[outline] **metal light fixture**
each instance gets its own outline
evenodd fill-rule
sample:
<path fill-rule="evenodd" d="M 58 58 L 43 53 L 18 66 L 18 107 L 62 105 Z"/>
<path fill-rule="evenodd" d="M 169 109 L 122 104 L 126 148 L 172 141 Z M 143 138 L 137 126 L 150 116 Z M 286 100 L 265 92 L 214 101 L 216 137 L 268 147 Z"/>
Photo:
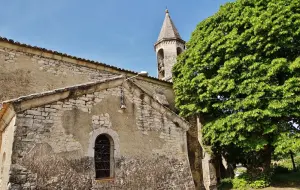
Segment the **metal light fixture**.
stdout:
<path fill-rule="evenodd" d="M 122 109 L 126 109 L 125 100 L 123 85 L 124 82 L 128 80 L 132 79 L 138 76 L 147 76 L 148 74 L 148 72 L 146 71 L 141 71 L 141 72 L 136 75 L 135 75 L 124 80 L 124 81 L 121 86 L 121 104 L 120 108 Z"/>
<path fill-rule="evenodd" d="M 148 72 L 146 71 L 142 71 L 137 74 L 133 76 L 126 79 L 125 81 L 130 80 L 128 79 L 132 79 L 138 76 L 147 76 L 148 74 Z"/>
<path fill-rule="evenodd" d="M 120 108 L 122 109 L 126 109 L 126 107 L 124 99 L 124 95 L 123 86 L 121 86 L 121 104 Z"/>

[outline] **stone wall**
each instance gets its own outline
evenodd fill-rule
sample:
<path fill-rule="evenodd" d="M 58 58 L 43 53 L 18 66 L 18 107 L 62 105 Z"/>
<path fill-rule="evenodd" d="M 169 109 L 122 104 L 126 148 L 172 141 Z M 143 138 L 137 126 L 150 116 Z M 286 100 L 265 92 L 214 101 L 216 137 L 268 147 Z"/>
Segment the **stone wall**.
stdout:
<path fill-rule="evenodd" d="M 6 100 L 30 94 L 54 89 L 97 80 L 117 75 L 105 71 L 101 71 L 63 61 L 48 58 L 20 51 L 0 47 L 0 90 L 0 102 Z"/>
<path fill-rule="evenodd" d="M 18 113 L 16 123 L 15 140 L 13 148 L 10 189 L 30 189 L 31 187 L 39 189 L 91 189 L 194 189 L 194 185 L 187 156 L 186 131 L 182 128 L 168 119 L 160 112 L 145 103 L 143 95 L 134 96 L 125 88 L 125 102 L 127 107 L 124 111 L 120 109 L 120 88 L 113 88 L 57 102 Z M 94 138 L 103 132 L 111 136 L 114 142 L 114 177 L 108 180 L 95 180 L 95 174 L 93 158 Z"/>

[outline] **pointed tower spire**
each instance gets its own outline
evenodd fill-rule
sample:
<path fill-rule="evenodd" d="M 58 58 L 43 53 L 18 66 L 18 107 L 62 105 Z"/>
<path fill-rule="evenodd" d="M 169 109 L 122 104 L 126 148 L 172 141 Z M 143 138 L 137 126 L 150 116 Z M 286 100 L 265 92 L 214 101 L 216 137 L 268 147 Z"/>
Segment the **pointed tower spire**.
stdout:
<path fill-rule="evenodd" d="M 176 59 L 179 54 L 184 51 L 185 47 L 185 41 L 181 39 L 181 38 L 178 31 L 175 26 L 169 14 L 169 12 L 167 8 L 165 12 L 165 17 L 159 36 L 157 41 L 154 45 L 157 57 L 158 71 L 158 78 L 164 80 L 168 81 L 172 81 L 172 68 L 176 62 Z"/>
<path fill-rule="evenodd" d="M 182 40 L 177 29 L 176 28 L 170 16 L 168 9 L 166 9 L 165 12 L 165 17 L 160 33 L 157 41 L 159 42 L 159 41 L 167 39 L 175 39 Z"/>

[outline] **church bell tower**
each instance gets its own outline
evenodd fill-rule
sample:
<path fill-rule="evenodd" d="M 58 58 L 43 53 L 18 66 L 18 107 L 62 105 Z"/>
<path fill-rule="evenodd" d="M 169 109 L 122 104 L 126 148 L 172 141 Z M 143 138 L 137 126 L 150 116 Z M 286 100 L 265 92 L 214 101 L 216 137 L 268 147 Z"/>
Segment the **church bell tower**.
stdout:
<path fill-rule="evenodd" d="M 164 80 L 168 81 L 172 81 L 172 68 L 176 62 L 176 59 L 178 55 L 184 51 L 185 47 L 185 41 L 181 39 L 181 38 L 178 31 L 175 26 L 169 14 L 169 10 L 165 10 L 165 17 L 159 36 L 157 41 L 154 46 L 156 52 L 158 68 L 158 78 Z"/>

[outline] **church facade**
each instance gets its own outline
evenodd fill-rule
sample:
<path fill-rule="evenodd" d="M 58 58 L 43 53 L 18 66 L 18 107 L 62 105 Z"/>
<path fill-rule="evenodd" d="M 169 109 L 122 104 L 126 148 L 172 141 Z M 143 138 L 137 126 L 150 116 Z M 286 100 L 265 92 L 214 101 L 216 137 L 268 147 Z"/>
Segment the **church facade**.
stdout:
<path fill-rule="evenodd" d="M 174 103 L 174 93 L 172 89 L 172 67 L 175 63 L 177 55 L 184 51 L 185 45 L 171 19 L 168 10 L 157 42 L 154 46 L 157 57 L 158 79 L 105 64 L 79 58 L 1 38 L 0 43 L 0 110 L 0 189 L 117 189 L 199 189 L 203 188 L 214 189 L 214 175 L 210 174 L 209 160 L 204 155 L 198 139 L 199 120 L 191 118 L 187 120 L 177 115 Z"/>

